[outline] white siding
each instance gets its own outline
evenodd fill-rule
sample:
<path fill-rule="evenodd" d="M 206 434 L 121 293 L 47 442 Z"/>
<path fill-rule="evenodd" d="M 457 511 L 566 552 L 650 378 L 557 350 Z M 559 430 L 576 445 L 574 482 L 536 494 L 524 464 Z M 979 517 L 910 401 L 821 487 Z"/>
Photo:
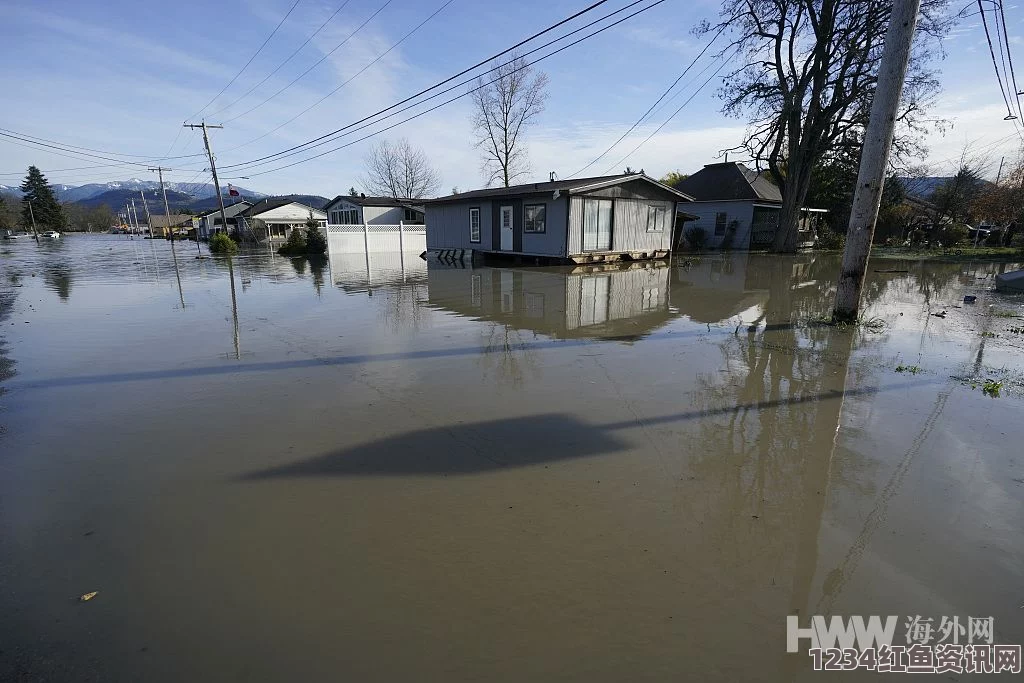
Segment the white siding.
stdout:
<path fill-rule="evenodd" d="M 309 217 L 311 210 L 314 220 L 326 221 L 327 215 L 322 211 L 296 203 L 290 203 L 255 215 L 254 218 L 258 219 L 266 223 L 304 223 Z"/>

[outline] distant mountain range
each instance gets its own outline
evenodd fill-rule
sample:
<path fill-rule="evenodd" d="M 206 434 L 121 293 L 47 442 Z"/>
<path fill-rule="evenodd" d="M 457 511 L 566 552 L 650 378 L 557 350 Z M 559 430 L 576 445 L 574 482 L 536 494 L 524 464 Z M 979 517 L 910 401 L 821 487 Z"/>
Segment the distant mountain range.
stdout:
<path fill-rule="evenodd" d="M 159 181 L 133 179 L 77 186 L 63 185 L 52 185 L 61 202 L 72 202 L 88 207 L 97 207 L 105 204 L 115 211 L 121 211 L 124 206 L 134 201 L 140 217 L 146 215 L 140 191 L 144 194 L 151 214 L 163 214 L 163 198 L 159 189 Z M 213 183 L 184 183 L 166 182 L 167 201 L 172 212 L 184 209 L 198 213 L 217 208 L 218 203 Z M 226 205 L 242 200 L 253 202 L 269 197 L 264 194 L 233 185 L 239 196 L 228 196 L 228 186 L 221 185 Z M 327 204 L 328 198 L 316 195 L 295 194 L 282 196 L 318 209 Z M 0 193 L 20 197 L 21 192 L 18 186 L 0 185 Z"/>

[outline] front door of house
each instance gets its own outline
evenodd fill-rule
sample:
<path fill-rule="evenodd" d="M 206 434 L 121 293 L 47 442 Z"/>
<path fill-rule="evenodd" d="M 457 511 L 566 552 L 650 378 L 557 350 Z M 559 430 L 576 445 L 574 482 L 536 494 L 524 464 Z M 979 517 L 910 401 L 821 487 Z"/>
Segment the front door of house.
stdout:
<path fill-rule="evenodd" d="M 500 210 L 500 249 L 503 251 L 513 251 L 513 206 L 502 206 Z"/>
<path fill-rule="evenodd" d="M 586 198 L 584 202 L 583 251 L 606 251 L 611 249 L 612 200 Z"/>

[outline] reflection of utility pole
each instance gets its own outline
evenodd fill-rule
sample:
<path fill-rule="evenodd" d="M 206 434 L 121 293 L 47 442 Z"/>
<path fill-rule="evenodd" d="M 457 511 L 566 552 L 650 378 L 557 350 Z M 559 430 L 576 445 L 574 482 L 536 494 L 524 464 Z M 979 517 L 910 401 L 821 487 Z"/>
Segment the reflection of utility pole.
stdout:
<path fill-rule="evenodd" d="M 856 321 L 879 207 L 901 94 L 909 60 L 921 0 L 894 0 L 879 68 L 876 88 L 866 130 L 835 302 L 833 320 L 840 322 Z"/>
<path fill-rule="evenodd" d="M 144 190 L 140 189 L 140 193 L 144 207 L 145 212 L 147 219 L 147 228 L 152 235 L 152 224 L 150 212 L 148 206 L 148 202 L 145 197 Z"/>
<path fill-rule="evenodd" d="M 220 188 L 219 181 L 215 164 L 215 158 L 212 152 L 207 132 L 210 128 L 222 129 L 223 125 L 206 125 L 205 120 L 200 124 L 183 124 L 183 126 L 192 129 L 201 128 L 203 132 L 203 138 L 210 164 L 210 168 L 212 175 L 219 205 L 221 221 L 224 230 L 227 231 L 227 226 L 225 208 Z M 198 232 L 197 234 L 197 244 L 198 242 Z"/>

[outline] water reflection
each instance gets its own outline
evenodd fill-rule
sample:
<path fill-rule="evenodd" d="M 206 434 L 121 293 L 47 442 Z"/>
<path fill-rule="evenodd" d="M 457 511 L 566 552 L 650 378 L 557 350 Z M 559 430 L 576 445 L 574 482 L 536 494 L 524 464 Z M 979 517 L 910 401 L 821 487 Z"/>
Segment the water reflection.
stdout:
<path fill-rule="evenodd" d="M 499 323 L 510 328 L 535 332 L 556 338 L 589 338 L 636 341 L 662 326 L 676 315 L 668 306 L 670 269 L 663 262 L 629 264 L 623 267 L 533 268 L 464 268 L 431 262 L 428 269 L 429 303 L 432 307 L 474 319 Z"/>

